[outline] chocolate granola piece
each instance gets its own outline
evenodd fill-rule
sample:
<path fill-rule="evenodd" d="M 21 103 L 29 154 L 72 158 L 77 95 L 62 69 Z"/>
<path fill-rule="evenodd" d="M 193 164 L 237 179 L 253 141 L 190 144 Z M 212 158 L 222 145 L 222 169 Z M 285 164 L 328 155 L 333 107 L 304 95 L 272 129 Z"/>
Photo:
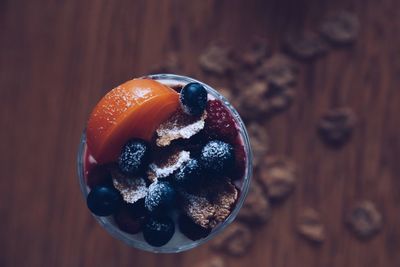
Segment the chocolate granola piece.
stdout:
<path fill-rule="evenodd" d="M 226 228 L 222 233 L 215 237 L 211 244 L 211 248 L 218 251 L 225 253 L 231 256 L 241 256 L 248 252 L 251 246 L 253 239 L 252 233 L 249 228 L 244 225 L 240 223 L 235 222 Z"/>
<path fill-rule="evenodd" d="M 267 195 L 263 191 L 260 184 L 255 179 L 251 183 L 249 191 L 245 201 L 239 212 L 238 216 L 238 220 L 248 223 L 252 225 L 258 225 L 266 223 L 270 219 L 271 215 L 271 209 Z"/>
<path fill-rule="evenodd" d="M 300 235 L 306 239 L 315 243 L 322 243 L 325 239 L 325 229 L 323 224 L 322 223 L 318 212 L 313 209 L 309 208 L 305 208 L 298 219 L 297 230 Z"/>
<path fill-rule="evenodd" d="M 205 260 L 201 262 L 195 264 L 194 267 L 225 267 L 225 264 L 222 257 L 218 256 L 212 256 L 212 257 Z"/>
<path fill-rule="evenodd" d="M 263 59 L 269 55 L 270 55 L 270 49 L 268 45 L 266 40 L 262 38 L 257 38 L 250 42 L 249 46 L 240 56 L 240 62 L 246 67 L 253 67 L 260 64 Z"/>
<path fill-rule="evenodd" d="M 285 198 L 294 190 L 295 186 L 295 181 L 296 173 L 294 164 L 290 161 L 286 159 L 281 157 L 271 156 L 266 156 L 263 161 L 258 172 L 258 178 L 265 191 L 268 193 L 268 197 L 273 201 L 281 200 Z"/>
<path fill-rule="evenodd" d="M 248 124 L 247 130 L 250 138 L 253 155 L 253 165 L 255 169 L 258 167 L 259 163 L 264 157 L 268 151 L 269 149 L 269 137 L 267 132 L 265 128 L 260 124 L 256 122 L 251 122 L 253 123 Z"/>
<path fill-rule="evenodd" d="M 351 230 L 361 239 L 365 239 L 369 238 L 378 233 L 382 226 L 382 216 L 373 202 L 369 201 L 361 201 L 354 206 L 351 211 L 347 218 L 347 223 Z"/>
<path fill-rule="evenodd" d="M 272 82 L 268 82 L 263 80 L 256 80 L 246 88 L 244 88 L 243 92 L 238 100 L 237 105 L 239 111 L 242 116 L 243 117 L 248 120 L 252 120 L 269 116 L 277 112 L 281 112 L 290 106 L 295 95 L 294 91 L 291 87 L 287 87 L 281 86 Z"/>
<path fill-rule="evenodd" d="M 182 150 L 174 149 L 170 149 L 172 150 L 167 149 L 167 150 L 158 152 L 158 156 L 155 161 L 150 164 L 147 172 L 148 178 L 152 183 L 159 179 L 164 179 L 171 175 L 177 170 L 186 162 L 190 160 L 190 152 Z"/>
<path fill-rule="evenodd" d="M 295 92 L 293 88 L 291 87 L 287 87 L 276 84 L 274 82 L 270 82 L 268 85 L 268 90 L 266 96 L 266 97 L 268 104 L 268 110 L 267 114 L 284 111 L 285 110 L 289 107 L 293 100 L 295 96 Z"/>
<path fill-rule="evenodd" d="M 318 131 L 322 139 L 326 144 L 334 146 L 340 146 L 350 139 L 355 123 L 356 117 L 353 111 L 349 108 L 336 108 L 329 111 L 322 116 L 319 122 L 318 127 Z"/>
<path fill-rule="evenodd" d="M 205 120 L 208 114 L 205 112 L 200 116 L 187 115 L 184 111 L 180 109 L 172 115 L 168 120 L 164 122 L 158 127 L 156 131 L 157 137 L 156 142 L 158 146 L 162 147 L 170 145 L 173 140 L 182 139 L 188 139 L 199 132 L 203 129 L 205 124 Z"/>
<path fill-rule="evenodd" d="M 264 81 L 257 81 L 257 80 L 252 83 L 246 88 L 243 88 L 241 96 L 239 100 L 238 107 L 239 111 L 244 118 L 249 119 L 255 119 L 259 117 L 263 114 L 268 111 L 268 103 L 265 99 L 265 96 L 268 90 L 268 83 Z"/>
<path fill-rule="evenodd" d="M 110 167 L 110 171 L 112 178 L 113 186 L 120 192 L 122 196 L 124 201 L 128 203 L 134 203 L 141 199 L 142 199 L 146 196 L 148 189 L 145 179 L 141 177 L 136 177 L 127 175 L 123 173 L 116 167 Z"/>
<path fill-rule="evenodd" d="M 292 86 L 296 84 L 298 70 L 298 66 L 290 59 L 286 56 L 278 53 L 267 59 L 263 61 L 263 63 L 257 69 L 255 74 L 259 78 L 265 78 L 272 83 L 285 88 Z"/>
<path fill-rule="evenodd" d="M 181 62 L 180 62 L 176 52 L 168 52 L 165 56 L 164 60 L 151 68 L 150 73 L 178 73 L 182 71 L 182 66 Z"/>
<path fill-rule="evenodd" d="M 295 85 L 297 77 L 297 66 L 288 58 L 281 54 L 276 54 L 265 60 L 253 73 L 241 74 L 241 75 L 248 78 L 235 81 L 235 86 L 239 88 L 236 89 L 242 93 L 236 104 L 243 118 L 251 120 L 271 115 L 277 112 L 283 111 L 289 107 L 295 95 L 293 86 Z"/>
<path fill-rule="evenodd" d="M 224 47 L 219 44 L 213 44 L 208 47 L 200 56 L 199 61 L 200 66 L 204 71 L 215 74 L 220 75 L 226 74 L 228 72 L 233 69 L 235 64 L 233 58 L 232 51 L 228 48 Z"/>
<path fill-rule="evenodd" d="M 238 71 L 237 71 L 233 77 L 233 85 L 232 89 L 240 96 L 243 92 L 245 90 L 255 81 L 259 79 L 256 75 L 254 70 L 248 69 L 243 69 Z M 238 98 L 242 98 L 240 97 L 238 97 Z"/>
<path fill-rule="evenodd" d="M 326 43 L 316 35 L 312 33 L 306 32 L 308 33 L 303 33 L 289 34 L 285 37 L 284 46 L 287 52 L 294 57 L 303 60 L 309 60 L 314 59 L 326 53 L 327 49 Z"/>
<path fill-rule="evenodd" d="M 352 13 L 346 11 L 342 11 L 338 13 L 330 16 L 321 24 L 320 31 L 321 35 L 331 42 L 335 44 L 340 45 L 349 44 L 355 41 L 358 35 L 359 29 L 359 21 L 356 15 Z"/>
<path fill-rule="evenodd" d="M 212 183 L 214 185 L 204 186 L 199 190 L 201 191 L 195 193 L 181 192 L 182 197 L 181 201 L 183 213 L 187 215 L 194 222 L 204 228 L 211 229 L 215 227 L 226 219 L 230 214 L 234 208 L 238 197 L 238 191 L 235 186 L 225 179 L 221 179 Z"/>

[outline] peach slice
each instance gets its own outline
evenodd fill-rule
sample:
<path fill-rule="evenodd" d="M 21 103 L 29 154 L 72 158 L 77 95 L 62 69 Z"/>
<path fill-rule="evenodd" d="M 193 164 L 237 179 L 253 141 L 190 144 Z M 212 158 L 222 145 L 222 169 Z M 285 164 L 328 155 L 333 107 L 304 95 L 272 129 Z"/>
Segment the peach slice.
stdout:
<path fill-rule="evenodd" d="M 87 133 L 87 143 L 89 150 L 98 163 L 106 163 L 115 161 L 119 154 L 123 145 L 131 138 L 141 138 L 149 141 L 157 127 L 177 110 L 179 106 L 179 94 L 171 88 L 156 81 L 149 79 L 133 79 L 115 88 L 105 95 L 94 108 L 88 121 L 86 133 Z"/>

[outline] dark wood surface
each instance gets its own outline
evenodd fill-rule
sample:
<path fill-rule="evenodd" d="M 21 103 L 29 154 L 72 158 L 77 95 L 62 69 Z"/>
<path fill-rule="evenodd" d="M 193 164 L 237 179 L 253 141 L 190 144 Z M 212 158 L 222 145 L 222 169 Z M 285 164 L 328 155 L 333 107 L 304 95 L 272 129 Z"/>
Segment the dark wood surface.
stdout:
<path fill-rule="evenodd" d="M 395 0 L 376 1 L 318 0 L 201 1 L 146 0 L 126 1 L 49 1 L 0 0 L 0 168 L 0 266 L 189 266 L 212 255 L 207 245 L 179 255 L 155 255 L 130 248 L 108 235 L 95 221 L 87 210 L 78 186 L 75 166 L 78 141 L 91 108 L 107 90 L 124 81 L 143 74 L 169 50 L 177 50 L 184 65 L 184 73 L 203 79 L 197 64 L 198 55 L 211 40 L 219 39 L 240 48 L 254 35 L 265 36 L 277 52 L 284 33 L 290 30 L 312 29 L 330 12 L 343 9 L 354 11 L 361 20 L 360 36 L 354 46 L 331 51 L 324 57 L 302 68 L 295 102 L 288 112 L 275 117 L 267 123 L 273 153 L 290 156 L 299 165 L 300 175 L 295 193 L 282 205 L 274 209 L 271 222 L 256 232 L 252 250 L 243 258 L 226 258 L 227 266 L 314 266 L 400 267 L 400 128 L 399 124 L 400 98 L 400 2 Z M 315 135 L 315 126 L 319 117 L 328 109 L 337 106 L 351 106 L 359 117 L 352 141 L 340 150 L 327 149 Z M 376 203 L 384 218 L 383 230 L 374 238 L 365 242 L 358 241 L 343 224 L 345 214 L 351 204 L 360 199 L 370 199 Z M 294 220 L 303 207 L 313 207 L 320 211 L 327 230 L 326 242 L 319 247 L 312 246 L 296 235 Z"/>

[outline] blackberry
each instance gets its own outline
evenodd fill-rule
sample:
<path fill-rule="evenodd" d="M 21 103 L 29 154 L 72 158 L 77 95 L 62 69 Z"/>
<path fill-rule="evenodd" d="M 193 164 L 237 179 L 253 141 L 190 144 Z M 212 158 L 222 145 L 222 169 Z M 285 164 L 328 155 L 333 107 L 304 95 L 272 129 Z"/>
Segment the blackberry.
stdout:
<path fill-rule="evenodd" d="M 150 158 L 150 148 L 149 144 L 145 141 L 140 139 L 132 139 L 125 144 L 118 159 L 118 164 L 119 168 L 123 173 L 131 175 L 135 175 L 142 171 L 148 163 Z"/>
<path fill-rule="evenodd" d="M 232 145 L 218 140 L 214 140 L 206 144 L 202 149 L 200 158 L 203 168 L 211 174 L 219 175 L 229 171 L 233 168 L 235 161 L 234 149 Z"/>
<path fill-rule="evenodd" d="M 181 166 L 173 176 L 173 181 L 178 185 L 188 188 L 192 188 L 201 184 L 202 176 L 202 168 L 198 160 L 194 159 L 190 159 L 190 160 L 186 162 L 183 166 Z"/>
<path fill-rule="evenodd" d="M 172 207 L 173 207 L 175 203 L 176 193 L 170 182 L 165 181 L 152 183 L 149 187 L 148 192 L 145 198 L 145 207 L 149 212 L 154 213 L 159 213 L 168 211 Z"/>

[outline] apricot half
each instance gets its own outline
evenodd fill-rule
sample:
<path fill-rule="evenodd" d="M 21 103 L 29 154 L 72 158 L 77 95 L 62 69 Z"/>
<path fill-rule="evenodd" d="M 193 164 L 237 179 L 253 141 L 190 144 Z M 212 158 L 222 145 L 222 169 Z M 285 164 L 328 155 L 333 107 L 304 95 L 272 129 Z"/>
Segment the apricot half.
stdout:
<path fill-rule="evenodd" d="M 94 108 L 89 118 L 86 131 L 87 137 L 87 145 L 90 152 L 98 163 L 106 163 L 115 161 L 119 154 L 123 145 L 131 138 L 140 138 L 149 141 L 157 127 L 177 110 L 179 106 L 179 94 L 171 88 L 156 81 L 149 79 L 133 79 L 115 88 L 105 95 Z"/>

